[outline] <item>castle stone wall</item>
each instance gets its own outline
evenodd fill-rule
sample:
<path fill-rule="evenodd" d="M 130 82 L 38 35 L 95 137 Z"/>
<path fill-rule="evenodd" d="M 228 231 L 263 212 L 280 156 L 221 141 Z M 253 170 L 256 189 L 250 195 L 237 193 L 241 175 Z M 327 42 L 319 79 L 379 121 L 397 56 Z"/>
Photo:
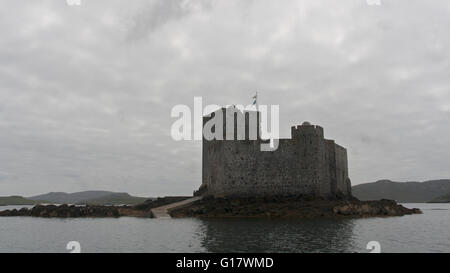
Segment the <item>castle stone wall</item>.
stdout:
<path fill-rule="evenodd" d="M 202 186 L 206 186 L 207 194 L 218 197 L 237 196 L 242 197 L 246 196 L 301 195 L 309 195 L 326 197 L 340 195 L 351 195 L 350 181 L 348 177 L 347 154 L 345 148 L 338 145 L 333 141 L 324 139 L 323 127 L 306 124 L 291 128 L 291 139 L 280 139 L 278 149 L 271 152 L 260 152 L 261 139 L 253 140 L 203 140 L 203 171 Z M 204 118 L 204 123 L 211 118 Z M 248 129 L 246 129 L 246 136 L 248 136 Z"/>

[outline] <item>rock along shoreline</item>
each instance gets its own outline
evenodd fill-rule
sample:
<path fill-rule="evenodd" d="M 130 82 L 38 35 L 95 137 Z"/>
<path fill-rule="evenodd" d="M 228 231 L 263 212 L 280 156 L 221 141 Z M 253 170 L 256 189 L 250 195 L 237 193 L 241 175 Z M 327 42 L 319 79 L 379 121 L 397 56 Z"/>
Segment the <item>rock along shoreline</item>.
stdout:
<path fill-rule="evenodd" d="M 187 206 L 176 208 L 169 211 L 170 215 L 175 218 L 186 217 L 222 217 L 226 218 L 233 217 L 237 218 L 242 217 L 269 218 L 310 218 L 333 217 L 365 218 L 368 217 L 381 217 L 400 216 L 416 214 L 422 214 L 421 210 L 416 208 L 410 209 L 398 204 L 394 201 L 390 200 L 368 201 L 361 201 L 355 198 L 347 199 L 349 200 L 310 199 L 302 197 L 273 197 L 269 198 L 233 198 L 229 199 L 219 198 L 205 198 Z"/>
<path fill-rule="evenodd" d="M 119 206 L 89 205 L 83 206 L 69 205 L 65 204 L 61 205 L 37 205 L 31 208 L 26 208 L 0 211 L 0 217 L 32 217 L 55 218 L 108 218 L 131 217 L 154 218 L 151 209 L 187 199 L 188 197 L 181 197 L 165 197 L 154 199 L 150 199 L 141 204 L 131 206 L 127 205 Z"/>
<path fill-rule="evenodd" d="M 355 218 L 399 216 L 423 213 L 418 209 L 409 209 L 391 200 L 369 201 L 360 201 L 355 198 L 344 200 L 310 199 L 303 197 L 278 197 L 256 198 L 205 198 L 185 206 L 174 208 L 169 211 L 170 216 L 174 218 L 192 217 L 219 218 L 241 218 L 245 217 L 262 218 L 310 218 L 333 217 L 350 217 Z M 30 209 L 26 208 L 0 211 L 0 217 L 24 216 L 50 218 L 103 218 L 136 217 L 153 218 L 151 209 L 179 201 L 188 197 L 166 197 L 153 200 L 149 200 L 142 204 L 134 206 L 107 206 L 89 205 L 85 206 L 65 205 L 37 205 Z"/>

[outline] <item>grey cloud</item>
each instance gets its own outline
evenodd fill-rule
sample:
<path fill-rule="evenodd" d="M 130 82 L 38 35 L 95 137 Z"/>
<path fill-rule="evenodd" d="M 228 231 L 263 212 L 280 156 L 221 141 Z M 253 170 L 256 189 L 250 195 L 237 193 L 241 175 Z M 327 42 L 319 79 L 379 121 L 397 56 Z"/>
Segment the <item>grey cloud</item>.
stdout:
<path fill-rule="evenodd" d="M 211 7 L 210 1 L 200 0 L 155 0 L 150 2 L 146 1 L 140 4 L 140 8 L 136 15 L 132 17 L 128 31 L 128 39 L 135 40 L 145 39 L 150 34 L 157 29 L 173 21 L 179 20 L 195 11 L 207 9 Z"/>
<path fill-rule="evenodd" d="M 50 191 L 71 191 L 97 189 L 124 191 L 141 195 L 190 194 L 201 182 L 201 145 L 197 142 L 175 142 L 170 138 L 171 108 L 178 103 L 193 106 L 193 96 L 202 96 L 205 104 L 247 104 L 258 89 L 261 104 L 280 104 L 281 136 L 288 137 L 290 126 L 308 120 L 325 128 L 325 135 L 348 147 L 352 182 L 357 184 L 387 177 L 397 181 L 449 178 L 450 139 L 450 93 L 448 80 L 450 37 L 446 35 L 450 9 L 447 1 L 384 1 L 381 6 L 368 6 L 364 0 L 358 1 L 273 1 L 146 1 L 84 1 L 81 7 L 68 7 L 61 1 L 1 1 L 0 18 L 0 154 L 0 195 L 13 194 L 30 195 Z"/>

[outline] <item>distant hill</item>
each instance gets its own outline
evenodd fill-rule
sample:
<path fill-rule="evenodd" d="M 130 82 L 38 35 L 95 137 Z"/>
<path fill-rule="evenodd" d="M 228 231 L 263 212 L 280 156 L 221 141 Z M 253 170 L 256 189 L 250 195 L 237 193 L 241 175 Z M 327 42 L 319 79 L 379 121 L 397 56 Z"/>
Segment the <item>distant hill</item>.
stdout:
<path fill-rule="evenodd" d="M 450 203 L 450 194 L 449 194 L 442 196 L 434 199 L 428 202 L 431 203 Z"/>
<path fill-rule="evenodd" d="M 132 196 L 127 193 L 119 193 L 107 191 L 85 191 L 81 192 L 72 193 L 56 192 L 52 192 L 45 194 L 29 197 L 28 199 L 36 201 L 43 201 L 55 203 L 60 204 L 81 204 L 104 205 L 119 205 L 123 204 L 132 205 L 142 203 L 150 198 L 143 197 L 138 197 Z"/>
<path fill-rule="evenodd" d="M 76 203 L 79 204 L 102 205 L 135 205 L 143 203 L 148 200 L 149 200 L 149 198 L 143 197 L 138 197 L 132 196 L 127 193 L 113 193 L 99 198 L 91 199 L 78 202 Z"/>
<path fill-rule="evenodd" d="M 0 197 L 0 206 L 13 205 L 33 205 L 37 204 L 37 202 L 32 200 L 30 200 L 20 196 L 10 196 L 6 197 Z"/>
<path fill-rule="evenodd" d="M 450 179 L 443 179 L 441 180 L 435 180 L 423 182 L 395 182 L 388 180 L 381 180 L 376 182 L 364 184 L 356 185 L 352 187 L 352 192 L 354 196 L 361 200 L 371 200 L 390 199 L 405 203 L 423 203 L 428 202 L 444 195 L 450 192 Z"/>
<path fill-rule="evenodd" d="M 36 201 L 46 201 L 61 204 L 74 204 L 83 201 L 93 199 L 101 198 L 114 193 L 109 191 L 85 191 L 81 192 L 72 193 L 58 192 L 52 192 L 45 194 L 29 197 L 28 199 Z"/>

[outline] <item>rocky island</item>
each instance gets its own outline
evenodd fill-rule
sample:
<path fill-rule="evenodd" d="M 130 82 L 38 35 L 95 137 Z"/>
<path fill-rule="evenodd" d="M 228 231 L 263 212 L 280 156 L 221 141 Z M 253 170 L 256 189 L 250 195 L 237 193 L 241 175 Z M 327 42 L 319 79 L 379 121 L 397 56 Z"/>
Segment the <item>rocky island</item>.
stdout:
<path fill-rule="evenodd" d="M 170 216 L 174 218 L 189 217 L 221 217 L 228 218 L 232 217 L 273 218 L 293 218 L 350 217 L 354 218 L 400 216 L 422 213 L 419 209 L 408 209 L 391 200 L 369 201 L 360 201 L 355 198 L 347 200 L 338 200 L 314 199 L 302 197 L 277 197 L 255 198 L 219 198 L 207 197 L 190 204 L 169 210 Z M 100 218 L 135 217 L 153 218 L 152 209 L 187 199 L 187 197 L 166 197 L 153 200 L 134 206 L 103 206 L 89 205 L 85 206 L 65 205 L 37 205 L 30 209 L 26 208 L 0 211 L 0 217 L 25 216 L 51 218 L 81 218 L 85 217 Z"/>
<path fill-rule="evenodd" d="M 291 137 L 287 139 L 278 139 L 276 149 L 268 151 L 261 148 L 268 142 L 261 138 L 259 125 L 260 111 L 242 111 L 235 107 L 220 109 L 203 118 L 204 128 L 225 128 L 212 140 L 203 139 L 202 168 L 202 182 L 191 201 L 177 203 L 190 197 L 168 197 L 149 200 L 140 205 L 114 206 L 87 205 L 83 206 L 66 205 L 56 206 L 52 205 L 46 206 L 38 205 L 31 209 L 23 209 L 0 212 L 0 216 L 73 217 L 119 217 L 123 216 L 146 217 L 265 217 L 290 218 L 345 217 L 374 217 L 397 216 L 421 213 L 420 209 L 408 209 L 391 200 L 369 201 L 361 201 L 353 196 L 348 170 L 347 150 L 333 140 L 324 138 L 324 131 L 322 127 L 305 122 L 301 125 L 291 127 Z M 245 127 L 234 131 L 234 140 L 227 140 L 227 129 L 222 122 L 233 117 L 235 126 L 238 119 L 245 121 Z"/>
<path fill-rule="evenodd" d="M 69 205 L 65 204 L 61 205 L 37 205 L 29 209 L 29 208 L 16 209 L 0 211 L 0 217 L 5 217 L 28 216 L 33 217 L 56 218 L 114 218 L 127 216 L 130 217 L 136 217 L 153 218 L 151 210 L 154 208 L 181 201 L 190 197 L 163 197 L 165 198 L 150 199 L 141 204 L 131 206 L 127 205 L 119 206 L 89 205 Z"/>
<path fill-rule="evenodd" d="M 170 215 L 175 218 L 180 217 L 246 217 L 269 218 L 317 218 L 324 217 L 328 218 L 339 217 L 350 217 L 355 218 L 376 217 L 400 216 L 423 213 L 418 209 L 409 209 L 391 200 L 369 201 L 361 201 L 355 198 L 344 200 L 311 199 L 303 197 L 269 197 L 265 198 L 205 198 L 186 206 L 177 208 L 170 210 Z"/>
<path fill-rule="evenodd" d="M 171 209 L 169 212 L 172 217 L 272 217 L 295 218 L 338 217 L 361 217 L 400 216 L 410 214 L 421 213 L 420 209 L 408 209 L 391 200 L 369 201 L 360 201 L 352 195 L 351 181 L 349 177 L 347 150 L 333 140 L 325 138 L 323 127 L 305 121 L 300 125 L 292 126 L 290 138 L 273 140 L 274 149 L 262 149 L 268 141 L 261 138 L 260 111 L 242 110 L 237 107 L 226 107 L 218 110 L 203 118 L 204 130 L 212 128 L 223 128 L 223 130 L 211 132 L 216 137 L 212 139 L 203 138 L 202 155 L 202 183 L 194 195 L 202 195 L 203 199 L 182 207 Z M 239 123 L 243 127 L 237 129 Z M 229 140 L 229 135 L 235 135 Z"/>

